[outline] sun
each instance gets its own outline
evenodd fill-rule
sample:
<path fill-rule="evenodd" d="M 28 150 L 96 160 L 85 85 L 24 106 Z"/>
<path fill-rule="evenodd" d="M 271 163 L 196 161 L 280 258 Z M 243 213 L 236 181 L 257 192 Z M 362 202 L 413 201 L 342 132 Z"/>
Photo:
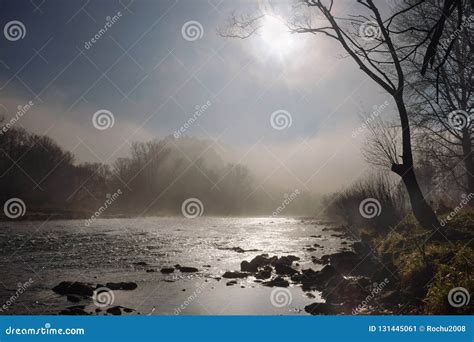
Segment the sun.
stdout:
<path fill-rule="evenodd" d="M 274 16 L 266 15 L 262 23 L 262 27 L 260 33 L 261 38 L 267 49 L 269 49 L 273 52 L 278 53 L 282 55 L 286 55 L 293 51 L 295 41 L 294 36 L 290 32 L 284 21 L 280 18 Z"/>

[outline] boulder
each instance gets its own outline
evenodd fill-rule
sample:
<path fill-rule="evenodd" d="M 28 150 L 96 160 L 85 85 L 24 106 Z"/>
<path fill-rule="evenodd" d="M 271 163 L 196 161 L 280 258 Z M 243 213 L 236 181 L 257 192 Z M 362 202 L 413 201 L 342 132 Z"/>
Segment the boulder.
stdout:
<path fill-rule="evenodd" d="M 310 314 L 313 315 L 335 315 L 344 313 L 346 310 L 342 305 L 338 305 L 326 303 L 317 303 L 319 302 L 305 306 L 305 311 Z"/>
<path fill-rule="evenodd" d="M 59 315 L 90 315 L 92 314 L 85 311 L 84 310 L 85 306 L 71 306 L 73 307 L 69 307 L 64 310 L 59 311 Z"/>
<path fill-rule="evenodd" d="M 252 272 L 250 273 L 256 272 L 258 271 L 258 267 L 256 265 L 252 264 L 247 261 L 242 261 L 240 267 L 242 272 Z"/>
<path fill-rule="evenodd" d="M 370 257 L 361 258 L 355 253 L 351 251 L 342 251 L 330 255 L 326 255 L 321 258 L 324 263 L 329 263 L 340 273 L 344 275 L 348 275 L 357 276 L 355 275 L 370 276 L 373 272 L 377 265 L 372 261 Z"/>
<path fill-rule="evenodd" d="M 322 291 L 329 286 L 335 286 L 344 279 L 331 265 L 327 265 L 319 271 L 315 271 L 311 269 L 302 270 L 301 274 L 295 274 L 292 276 L 292 280 L 298 283 L 302 283 L 303 291 L 310 291 L 315 290 Z"/>
<path fill-rule="evenodd" d="M 287 287 L 289 286 L 289 282 L 281 277 L 277 277 L 271 280 L 263 283 L 262 284 L 269 287 Z"/>
<path fill-rule="evenodd" d="M 110 308 L 109 308 L 105 311 L 108 313 L 114 315 L 120 315 L 122 314 L 121 309 L 119 306 L 115 306 Z"/>
<path fill-rule="evenodd" d="M 173 273 L 175 269 L 173 268 L 175 267 L 167 267 L 163 268 L 159 271 L 164 274 L 168 274 Z"/>
<path fill-rule="evenodd" d="M 93 295 L 94 290 L 92 285 L 87 283 L 77 282 L 63 281 L 52 289 L 55 292 L 61 295 L 75 295 L 89 297 Z"/>
<path fill-rule="evenodd" d="M 292 275 L 298 273 L 300 273 L 299 272 L 291 267 L 284 264 L 280 264 L 278 263 L 276 264 L 275 265 L 275 272 L 279 275 Z"/>
<path fill-rule="evenodd" d="M 82 297 L 75 295 L 67 295 L 67 300 L 74 303 L 80 302 L 82 299 Z"/>
<path fill-rule="evenodd" d="M 272 273 L 271 274 L 271 269 L 270 271 L 266 270 L 261 270 L 255 275 L 256 279 L 260 279 L 262 280 L 270 278 Z"/>
<path fill-rule="evenodd" d="M 230 279 L 235 278 L 244 278 L 248 277 L 249 274 L 247 273 L 237 272 L 239 271 L 231 272 L 227 271 L 221 276 L 224 278 Z"/>
<path fill-rule="evenodd" d="M 111 283 L 106 283 L 106 287 L 110 289 L 111 290 L 133 290 L 137 288 L 138 286 L 136 283 L 132 282 L 123 282 L 115 283 L 109 282 Z"/>
<path fill-rule="evenodd" d="M 185 273 L 189 273 L 198 272 L 199 270 L 197 268 L 193 267 L 188 267 L 182 266 L 178 269 L 182 272 Z"/>

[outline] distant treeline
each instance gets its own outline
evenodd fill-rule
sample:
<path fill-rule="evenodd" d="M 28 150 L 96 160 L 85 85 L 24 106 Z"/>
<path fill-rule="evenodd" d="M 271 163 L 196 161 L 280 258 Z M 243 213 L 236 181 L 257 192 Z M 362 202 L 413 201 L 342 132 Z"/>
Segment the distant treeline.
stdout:
<path fill-rule="evenodd" d="M 107 209 L 103 216 L 114 215 L 134 216 L 139 215 L 181 215 L 181 205 L 187 198 L 197 198 L 203 203 L 205 215 L 264 215 L 268 216 L 307 215 L 313 213 L 315 200 L 310 195 L 299 190 L 297 196 L 287 197 L 296 190 L 263 187 L 246 166 L 227 162 L 216 151 L 212 142 L 189 137 L 174 138 L 170 136 L 160 140 L 133 143 L 128 157 L 117 159 L 113 165 L 98 163 L 76 163 L 73 154 L 64 150 L 50 137 L 33 134 L 22 129 L 12 128 L 0 136 L 0 183 L 2 203 L 11 198 L 20 198 L 25 202 L 28 214 L 53 214 L 65 217 L 88 217 L 102 206 L 105 201 L 120 190 L 121 193 Z"/>

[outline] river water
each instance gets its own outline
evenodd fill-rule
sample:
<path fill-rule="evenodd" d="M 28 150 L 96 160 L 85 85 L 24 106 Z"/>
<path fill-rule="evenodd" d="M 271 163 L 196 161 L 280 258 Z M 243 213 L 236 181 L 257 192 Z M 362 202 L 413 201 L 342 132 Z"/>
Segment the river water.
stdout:
<path fill-rule="evenodd" d="M 300 257 L 299 268 L 312 268 L 316 270 L 322 267 L 311 262 L 311 256 L 317 257 L 338 251 L 348 242 L 334 236 L 329 224 L 315 219 L 287 218 L 226 218 L 202 217 L 191 219 L 172 217 L 156 218 L 100 219 L 87 228 L 82 220 L 46 221 L 0 222 L 0 306 L 5 303 L 2 314 L 56 314 L 65 307 L 73 305 L 62 296 L 55 294 L 51 289 L 61 281 L 76 281 L 100 284 L 111 282 L 131 281 L 138 283 L 138 289 L 131 291 L 115 291 L 113 304 L 135 309 L 133 314 L 186 315 L 224 315 L 247 314 L 270 315 L 305 314 L 304 306 L 320 299 L 318 293 L 307 294 L 297 287 L 290 287 L 282 306 L 271 301 L 273 289 L 254 282 L 255 278 L 239 279 L 235 285 L 227 286 L 228 279 L 217 279 L 226 271 L 240 270 L 240 262 L 264 253 L 281 256 L 290 254 Z M 198 268 L 200 272 L 163 274 L 159 270 L 176 264 Z M 90 312 L 94 311 L 93 302 L 82 303 Z M 323 247 L 313 250 L 307 249 L 316 243 Z M 247 251 L 238 253 L 236 246 Z"/>

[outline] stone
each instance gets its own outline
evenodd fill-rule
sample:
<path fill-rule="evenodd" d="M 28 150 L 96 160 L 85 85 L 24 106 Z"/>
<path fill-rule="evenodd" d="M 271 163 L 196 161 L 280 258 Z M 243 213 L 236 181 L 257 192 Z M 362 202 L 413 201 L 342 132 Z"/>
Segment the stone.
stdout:
<path fill-rule="evenodd" d="M 137 288 L 138 286 L 136 283 L 132 282 L 123 282 L 115 283 L 109 282 L 111 283 L 106 283 L 106 287 L 110 289 L 111 290 L 133 290 Z"/>
<path fill-rule="evenodd" d="M 175 269 L 172 267 L 167 267 L 163 268 L 159 271 L 164 274 L 168 274 L 173 273 Z"/>
<path fill-rule="evenodd" d="M 227 271 L 221 276 L 224 278 L 230 279 L 233 278 L 244 278 L 248 277 L 249 274 L 248 273 L 238 272 L 239 271 L 231 272 Z"/>
<path fill-rule="evenodd" d="M 61 295 L 77 295 L 81 296 L 90 297 L 93 295 L 93 288 L 91 284 L 81 283 L 83 282 L 77 282 L 63 281 L 52 289 L 55 292 Z"/>

